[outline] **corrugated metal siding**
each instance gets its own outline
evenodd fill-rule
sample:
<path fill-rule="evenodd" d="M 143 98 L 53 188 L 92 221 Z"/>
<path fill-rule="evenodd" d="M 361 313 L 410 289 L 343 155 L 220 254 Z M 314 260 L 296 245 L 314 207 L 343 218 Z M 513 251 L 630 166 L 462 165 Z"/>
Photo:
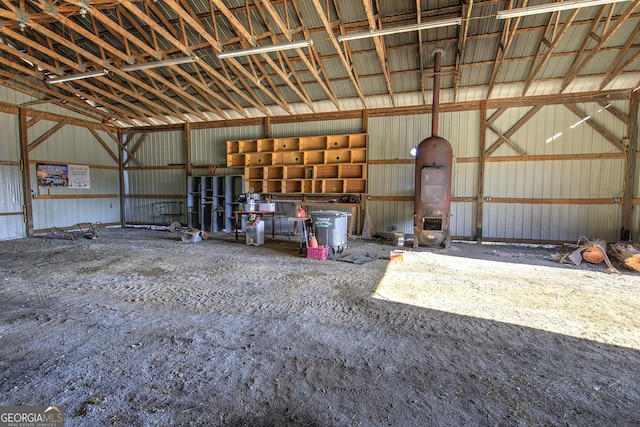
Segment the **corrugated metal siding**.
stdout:
<path fill-rule="evenodd" d="M 513 135 L 510 140 L 529 155 L 604 153 L 615 151 L 614 147 L 586 123 L 577 124 L 582 119 L 562 105 L 550 105 L 542 109 Z M 591 120 L 607 129 L 611 133 L 621 140 L 626 132 L 626 126 L 596 103 L 577 104 L 578 108 L 586 114 L 591 116 Z M 508 110 L 495 121 L 493 127 L 504 134 L 524 116 L 531 108 L 513 108 Z M 505 143 L 495 152 L 494 156 L 510 156 L 518 154 Z M 487 147 L 491 146 L 500 139 L 491 131 L 487 131 Z M 547 142 L 552 136 L 562 134 L 554 140 Z"/>
<path fill-rule="evenodd" d="M 3 102 L 14 105 L 19 105 L 30 102 L 35 100 L 35 98 L 22 93 L 11 89 L 4 86 L 0 87 L 0 98 Z"/>
<path fill-rule="evenodd" d="M 37 187 L 36 166 L 31 164 L 31 177 L 32 187 L 38 196 L 79 196 L 102 195 L 114 195 L 114 197 L 92 198 L 46 198 L 38 197 L 33 200 L 33 222 L 35 230 L 46 229 L 56 227 L 66 227 L 81 222 L 104 223 L 115 223 L 120 221 L 119 198 L 119 179 L 117 170 L 90 168 L 90 178 L 91 188 L 87 189 L 52 188 L 42 189 Z M 66 163 L 82 163 L 68 156 Z"/>
<path fill-rule="evenodd" d="M 359 119 L 347 119 L 341 120 L 319 121 L 298 123 L 276 124 L 271 126 L 271 132 L 274 137 L 312 136 L 315 135 L 333 135 L 354 133 L 358 133 L 362 132 L 362 121 Z"/>
<path fill-rule="evenodd" d="M 577 241 L 581 236 L 603 239 L 609 241 L 616 241 L 618 237 L 620 212 L 618 205 L 573 205 L 509 204 L 487 203 L 484 208 L 483 223 L 484 238 L 554 241 Z"/>
<path fill-rule="evenodd" d="M 616 160 L 551 161 L 521 162 L 488 162 L 485 167 L 485 174 L 484 193 L 486 197 L 527 198 L 610 198 L 621 197 L 623 189 L 624 159 Z"/>
<path fill-rule="evenodd" d="M 127 171 L 128 188 L 127 195 L 156 195 L 160 197 L 164 195 L 176 195 L 185 194 L 186 188 L 186 175 L 184 170 L 131 170 Z"/>
<path fill-rule="evenodd" d="M 0 240 L 24 237 L 26 236 L 23 215 L 1 215 L 4 214 L 14 214 L 23 211 L 22 181 L 19 167 L 15 166 L 8 166 L 0 165 Z M 17 161 L 17 159 L 4 159 L 2 160 Z"/>
<path fill-rule="evenodd" d="M 11 214 L 23 211 L 23 199 L 21 171 L 17 165 L 0 165 L 0 240 L 26 237 L 23 215 L 1 215 L 4 214 Z M 2 138 L 0 138 L 0 161 L 11 162 L 19 162 L 20 158 L 18 120 L 18 116 L 0 113 L 0 127 L 2 130 Z"/>
<path fill-rule="evenodd" d="M 185 156 L 184 131 L 172 131 L 170 132 L 153 132 L 148 134 L 146 138 L 139 147 L 135 155 L 136 159 L 140 161 L 145 167 L 156 166 L 165 166 L 173 164 L 185 164 Z M 140 136 L 138 134 L 134 139 L 134 143 L 139 140 Z M 129 161 L 131 166 L 137 165 L 134 161 Z"/>
<path fill-rule="evenodd" d="M 413 164 L 394 164 L 390 165 L 369 165 L 368 176 L 368 185 L 369 189 L 368 193 L 372 196 L 413 196 L 414 192 L 414 172 L 415 168 Z"/>
<path fill-rule="evenodd" d="M 117 166 L 117 164 L 94 137 L 88 129 L 82 127 L 66 125 L 33 150 L 30 154 L 30 160 L 35 161 L 39 160 L 54 162 L 88 164 L 111 166 Z M 37 139 L 56 125 L 56 123 L 42 120 L 28 130 L 28 138 L 30 143 Z M 102 133 L 102 138 L 117 156 L 117 146 L 110 136 Z"/>
<path fill-rule="evenodd" d="M 125 201 L 125 217 L 127 223 L 142 224 L 151 224 L 168 225 L 174 221 L 178 221 L 183 224 L 187 224 L 186 211 L 186 206 L 185 202 L 181 200 L 169 199 L 159 197 L 157 198 L 127 198 Z M 163 213 L 173 212 L 173 209 L 179 209 L 182 215 L 176 216 L 163 215 Z"/>
<path fill-rule="evenodd" d="M 13 161 L 18 161 L 20 157 L 19 142 L 19 122 L 18 117 L 10 114 L 0 113 L 0 127 L 2 130 L 2 136 L 0 139 L 0 160 Z"/>
<path fill-rule="evenodd" d="M 119 222 L 119 200 L 117 196 L 101 198 L 38 198 L 33 200 L 33 222 L 35 230 L 69 226 L 80 222 L 107 223 Z M 86 128 L 66 125 L 34 149 L 30 154 L 30 160 L 34 162 L 40 161 L 117 167 L 116 163 L 104 148 Z M 66 196 L 117 195 L 119 191 L 119 178 L 117 169 L 90 168 L 91 189 L 52 188 L 48 189 L 37 188 L 36 165 L 32 164 L 30 168 L 32 187 L 37 195 Z M 53 127 L 55 123 L 47 121 L 42 121 L 28 129 L 28 138 L 31 143 Z M 105 142 L 117 155 L 117 145 L 108 135 L 101 133 Z"/>
<path fill-rule="evenodd" d="M 369 201 L 366 206 L 373 224 L 373 231 L 386 233 L 395 231 L 413 234 L 413 202 L 396 202 L 392 203 L 377 201 Z"/>
<path fill-rule="evenodd" d="M 103 223 L 103 224 L 119 222 L 119 200 L 116 196 L 115 198 L 102 198 L 54 199 L 33 199 L 34 225 L 34 229 L 37 230 L 47 229 L 55 227 L 62 228 L 71 226 L 80 223 Z"/>
<path fill-rule="evenodd" d="M 262 126 L 248 126 L 244 127 L 222 128 L 195 130 L 191 132 L 191 164 L 198 165 L 226 164 L 226 141 L 232 140 L 251 139 L 255 139 L 264 136 L 264 130 Z"/>
<path fill-rule="evenodd" d="M 369 119 L 369 159 L 410 159 L 409 150 L 431 135 L 431 114 L 420 115 L 385 117 L 377 117 Z M 479 111 L 460 112 L 441 114 L 439 118 L 439 135 L 449 141 L 452 146 L 454 157 L 478 157 L 477 142 L 470 142 L 477 139 L 473 135 L 478 133 L 480 116 Z"/>

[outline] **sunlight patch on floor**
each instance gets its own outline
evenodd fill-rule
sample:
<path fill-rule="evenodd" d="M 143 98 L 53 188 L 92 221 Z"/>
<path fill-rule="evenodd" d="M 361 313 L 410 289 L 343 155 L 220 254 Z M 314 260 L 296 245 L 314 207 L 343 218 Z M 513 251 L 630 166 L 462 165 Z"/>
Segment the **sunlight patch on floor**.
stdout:
<path fill-rule="evenodd" d="M 403 261 L 391 261 L 372 297 L 457 314 L 508 323 L 640 350 L 640 277 L 626 275 L 622 276 L 564 266 L 553 267 L 465 258 L 426 252 L 407 252 L 403 253 Z"/>

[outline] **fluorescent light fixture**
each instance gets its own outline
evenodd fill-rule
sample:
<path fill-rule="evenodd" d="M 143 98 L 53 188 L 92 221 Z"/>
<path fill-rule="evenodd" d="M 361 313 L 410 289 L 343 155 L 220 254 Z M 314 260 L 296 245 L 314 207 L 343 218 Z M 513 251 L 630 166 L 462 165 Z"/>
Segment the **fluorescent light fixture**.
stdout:
<path fill-rule="evenodd" d="M 554 135 L 546 140 L 546 144 L 547 144 L 554 141 L 560 137 L 561 135 L 562 137 L 562 132 L 559 132 Z"/>
<path fill-rule="evenodd" d="M 199 59 L 197 55 L 184 57 L 171 58 L 164 60 L 148 62 L 140 63 L 131 65 L 127 65 L 121 68 L 121 70 L 126 72 L 142 70 L 162 67 L 197 62 Z"/>
<path fill-rule="evenodd" d="M 262 46 L 241 50 L 234 51 L 224 52 L 217 54 L 217 58 L 221 59 L 265 53 L 271 52 L 288 50 L 292 49 L 308 47 L 313 44 L 313 40 L 304 40 L 283 44 Z"/>
<path fill-rule="evenodd" d="M 69 75 L 53 78 L 47 81 L 49 84 L 62 83 L 64 82 L 101 76 L 104 76 L 108 74 L 108 70 L 104 69 L 103 70 L 87 72 L 78 74 Z"/>
<path fill-rule="evenodd" d="M 612 4 L 614 3 L 630 1 L 631 0 L 566 0 L 568 1 L 557 2 L 508 10 L 504 10 L 497 13 L 497 19 L 507 19 L 517 17 L 533 15 L 558 11 L 574 9 L 600 5 Z"/>
<path fill-rule="evenodd" d="M 570 126 L 571 129 L 575 129 L 578 126 L 591 119 L 591 116 L 586 116 L 586 117 L 577 122 Z"/>
<path fill-rule="evenodd" d="M 361 39 L 394 34 L 409 32 L 455 25 L 461 25 L 462 18 L 458 17 L 459 18 L 452 18 L 435 21 L 424 22 L 419 24 L 413 24 L 405 26 L 393 27 L 377 30 L 352 33 L 338 36 L 338 41 L 342 42 L 352 40 Z"/>

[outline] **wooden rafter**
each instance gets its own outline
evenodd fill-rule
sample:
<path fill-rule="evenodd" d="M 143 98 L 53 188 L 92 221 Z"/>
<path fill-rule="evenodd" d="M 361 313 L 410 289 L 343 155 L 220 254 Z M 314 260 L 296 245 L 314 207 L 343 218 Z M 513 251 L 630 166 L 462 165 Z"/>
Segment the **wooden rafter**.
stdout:
<path fill-rule="evenodd" d="M 314 77 L 325 93 L 338 109 L 340 110 L 341 108 L 336 96 L 320 75 L 316 68 L 306 56 L 302 50 L 303 49 L 296 49 L 296 53 L 307 69 Z M 281 18 L 269 0 L 262 0 L 258 3 L 255 4 L 261 12 L 259 5 L 261 3 L 265 10 L 268 12 L 269 16 L 274 22 L 277 27 L 288 41 L 293 41 L 292 34 L 289 28 Z M 289 58 L 283 55 L 288 64 L 290 70 L 294 69 Z M 271 26 L 265 16 L 264 20 L 268 27 L 272 27 Z M 313 45 L 309 48 L 313 53 L 314 51 Z M 303 84 L 299 84 L 299 87 L 304 90 Z M 275 42 L 276 37 L 274 35 L 271 39 Z"/>
<path fill-rule="evenodd" d="M 625 21 L 634 11 L 636 7 L 640 4 L 640 0 L 634 0 L 627 8 L 625 12 L 621 15 L 618 18 L 610 27 L 605 27 L 606 31 L 602 35 L 599 42 L 594 46 L 580 63 L 576 63 L 562 81 L 561 91 L 564 91 L 569 85 L 579 74 L 582 70 L 601 49 L 610 39 Z"/>
<path fill-rule="evenodd" d="M 273 20 L 280 31 L 286 39 L 287 35 L 291 36 L 291 33 L 287 27 L 281 27 L 285 25 L 271 4 L 268 0 L 262 0 L 262 3 L 256 3 L 256 7 L 267 28 L 269 28 L 272 34 L 271 40 L 275 44 L 279 43 L 277 33 L 270 20 Z M 284 70 L 286 65 L 288 77 L 289 75 L 296 81 L 296 85 L 304 95 L 306 99 L 310 99 L 310 97 L 304 86 L 289 57 L 283 52 L 277 52 L 279 67 Z M 300 57 L 307 59 L 301 49 L 296 49 L 297 52 Z M 276 92 L 278 87 L 273 87 Z M 292 41 L 291 37 L 286 40 Z M 268 12 L 269 17 L 265 16 Z M 314 106 L 312 111 L 315 111 Z"/>
<path fill-rule="evenodd" d="M 473 5 L 474 0 L 468 0 L 468 2 L 463 2 L 462 9 L 462 23 L 459 31 L 458 42 L 458 46 L 456 54 L 456 63 L 455 67 L 456 73 L 454 83 L 454 100 L 458 100 L 458 93 L 462 75 L 462 65 L 464 62 L 464 56 L 466 49 L 469 28 Z M 423 73 L 423 67 L 421 62 L 421 77 Z M 420 52 L 420 58 L 422 58 L 422 54 Z M 422 77 L 420 81 L 423 81 Z M 490 96 L 490 90 L 488 96 Z M 419 5 L 419 0 L 417 0 Z"/>
<path fill-rule="evenodd" d="M 68 32 L 72 35 L 75 32 L 92 41 L 103 50 L 107 51 L 112 55 L 121 60 L 126 61 L 128 58 L 126 54 L 121 52 L 104 41 L 99 39 L 92 33 L 86 30 L 71 20 L 63 16 L 58 17 L 60 22 L 73 31 Z M 104 58 L 98 58 L 77 47 L 75 43 L 70 44 L 60 34 L 49 38 L 55 40 L 59 43 L 65 45 L 82 57 L 87 57 L 97 63 L 105 63 Z M 172 114 L 182 114 L 179 110 L 175 109 L 175 100 L 162 96 L 161 92 L 153 87 L 151 92 L 155 94 L 159 99 L 163 101 L 166 108 L 165 112 L 172 112 Z M 150 112 L 157 108 L 157 104 L 147 99 L 134 89 L 130 88 L 128 89 L 120 88 L 121 91 L 140 100 L 150 108 Z M 47 35 L 47 30 L 39 25 L 34 25 L 34 29 Z M 118 88 L 109 83 L 105 88 L 112 89 Z M 195 109 L 190 109 L 193 114 L 203 114 Z M 127 73 L 121 72 L 118 74 L 126 79 Z M 112 95 L 118 97 L 119 94 L 114 91 Z M 43 1 L 40 5 L 44 9 L 45 5 Z M 186 104 L 184 108 L 189 108 Z"/>
<path fill-rule="evenodd" d="M 623 47 L 620 50 L 618 54 L 606 72 L 599 86 L 599 90 L 605 87 L 629 65 L 635 61 L 640 55 L 640 48 L 636 48 L 636 52 L 628 58 L 625 62 L 620 65 L 623 60 L 628 53 L 634 41 L 640 34 L 640 26 L 638 26 L 627 40 Z"/>
<path fill-rule="evenodd" d="M 336 51 L 349 79 L 352 83 L 365 109 L 367 106 L 366 100 L 359 83 L 354 76 L 354 71 L 351 64 L 347 59 L 338 41 L 333 32 L 332 25 L 327 17 L 320 0 L 312 0 L 317 13 L 321 20 L 331 43 Z"/>
<path fill-rule="evenodd" d="M 148 16 L 138 9 L 134 4 L 123 3 L 132 14 L 146 24 L 153 28 L 163 36 L 168 41 L 173 43 L 179 50 L 188 55 L 192 55 L 192 50 L 172 36 L 169 32 L 165 30 L 153 21 Z M 199 64 L 203 69 L 223 83 L 228 83 L 227 79 L 223 76 L 219 74 L 204 62 Z M 218 100 L 226 104 L 240 113 L 244 115 L 242 110 L 236 105 L 228 100 L 213 92 L 209 92 L 208 94 Z M 135 37 L 129 35 L 124 29 L 121 29 L 126 37 L 131 37 L 130 40 L 153 56 L 159 52 L 149 52 L 149 47 L 145 44 Z M 229 82 L 229 86 L 233 88 L 240 97 L 255 105 L 259 109 L 264 108 L 253 100 Z M 103 16 L 102 22 L 106 25 L 112 25 L 111 20 Z M 99 13 L 90 8 L 90 13 Z M 152 70 L 145 70 L 145 72 L 152 72 Z M 182 75 L 186 77 L 187 74 Z"/>
<path fill-rule="evenodd" d="M 124 118 L 132 118 L 131 112 L 116 107 L 111 109 L 111 113 L 105 111 L 92 109 L 90 113 L 88 110 L 90 107 L 87 103 L 76 96 L 67 96 L 51 87 L 39 83 L 42 77 L 40 72 L 20 65 L 19 62 L 13 61 L 9 58 L 0 57 L 0 63 L 15 70 L 33 78 L 34 79 L 23 79 L 21 84 L 27 86 L 32 90 L 38 91 L 31 96 L 49 101 L 56 100 L 61 104 L 63 108 L 68 108 L 74 104 L 78 113 L 95 120 L 110 120 L 114 113 L 120 114 L 124 121 L 128 121 Z M 44 70 L 47 63 L 43 63 L 38 59 L 25 54 L 20 54 L 27 60 L 36 65 L 41 65 Z M 14 55 L 18 53 L 15 50 L 3 43 L 0 43 L 0 49 L 9 55 Z M 7 79 L 3 84 L 8 85 L 10 79 L 15 78 L 15 74 L 11 74 L 4 71 L 0 70 L 0 75 Z M 14 85 L 11 85 L 14 89 L 23 91 Z"/>
<path fill-rule="evenodd" d="M 202 26 L 198 19 L 194 18 L 177 3 L 173 0 L 167 0 L 166 3 L 172 6 L 175 12 L 179 14 L 185 21 L 207 41 L 215 53 L 222 53 L 222 47 L 218 40 L 214 39 Z M 216 79 L 224 83 L 236 93 L 236 94 L 250 103 L 256 108 L 266 114 L 268 114 L 266 107 L 261 103 L 259 103 L 257 95 L 250 99 L 245 93 L 226 77 L 204 63 L 198 65 L 202 67 Z M 283 102 L 273 93 L 260 85 L 259 79 L 254 75 L 250 74 L 237 60 L 233 59 L 228 62 L 233 66 L 235 71 L 247 78 L 263 91 L 267 96 L 280 105 Z M 289 107 L 283 106 L 285 110 Z"/>
<path fill-rule="evenodd" d="M 531 69 L 523 90 L 523 95 L 527 93 L 533 83 L 534 80 L 540 72 L 546 65 L 555 49 L 560 41 L 572 24 L 580 9 L 572 10 L 566 19 L 559 32 L 554 32 L 552 39 L 547 47 L 547 51 L 541 59 L 536 56 L 536 59 L 533 63 L 534 66 Z M 540 49 L 546 44 L 541 42 Z"/>
<path fill-rule="evenodd" d="M 501 70 L 512 44 L 516 34 L 516 31 L 521 21 L 522 17 L 517 17 L 514 22 L 512 19 L 506 19 L 501 36 L 501 42 L 496 53 L 496 59 L 493 65 L 492 72 L 488 86 L 487 94 L 486 98 L 490 98 Z M 510 0 L 509 4 L 509 8 L 512 8 L 514 0 Z M 527 6 L 528 0 L 523 0 L 523 6 Z"/>
<path fill-rule="evenodd" d="M 394 103 L 427 96 L 424 59 L 409 67 L 391 62 L 393 58 L 419 54 L 421 60 L 428 49 L 442 47 L 450 61 L 442 69 L 447 78 L 443 89 L 457 100 L 463 93 L 478 101 L 511 84 L 529 91 L 538 86 L 548 94 L 582 88 L 570 82 L 579 79 L 598 88 L 615 87 L 627 92 L 639 84 L 640 0 L 591 8 L 571 21 L 573 12 L 552 13 L 543 25 L 530 26 L 518 24 L 516 19 L 496 22 L 493 16 L 497 8 L 526 6 L 525 0 L 464 1 L 445 5 L 426 4 L 424 0 L 403 0 L 404 13 L 383 15 L 386 4 L 379 0 L 360 0 L 363 6 L 344 15 L 347 0 L 310 0 L 304 4 L 298 0 L 244 0 L 231 6 L 226 0 L 208 0 L 202 5 L 189 0 L 138 1 L 86 0 L 0 0 L 0 84 L 33 97 L 35 103 L 51 103 L 94 120 L 136 126 L 141 124 L 158 125 L 187 121 L 229 120 L 242 117 L 293 115 L 298 102 L 308 111 L 320 111 L 319 102 L 331 101 L 338 111 L 362 107 L 353 101 L 368 102 L 370 96 L 390 96 Z M 417 40 L 408 44 L 386 43 L 401 36 L 373 39 L 353 50 L 354 42 L 337 43 L 337 34 L 414 24 L 445 16 L 461 16 L 463 22 L 458 31 L 417 31 Z M 309 49 L 219 61 L 214 55 L 225 50 L 303 39 L 313 39 L 315 43 Z M 201 58 L 197 63 L 122 73 L 124 65 L 158 60 L 190 53 Z M 54 85 L 45 84 L 50 74 L 67 75 L 105 68 L 110 75 Z M 562 77 L 546 77 L 545 69 L 555 60 L 574 61 Z M 559 49 L 570 33 L 587 34 L 572 51 Z M 470 55 L 471 41 L 477 48 L 500 43 L 493 56 Z M 420 84 L 409 92 L 398 92 L 395 81 L 417 78 Z M 503 75 L 507 65 L 531 69 L 523 78 Z M 375 57 L 374 68 L 359 65 Z M 472 80 L 491 72 L 486 82 Z M 79 15 L 80 5 L 88 6 L 86 15 Z M 19 25 L 17 13 L 26 25 Z"/>
<path fill-rule="evenodd" d="M 248 31 L 244 26 L 224 4 L 221 0 L 213 0 L 213 3 L 217 6 L 227 19 L 238 35 L 251 47 L 256 47 L 257 45 L 255 37 L 251 34 Z M 303 102 L 313 111 L 315 112 L 315 107 L 312 101 L 295 85 L 291 82 L 285 71 L 273 61 L 269 55 L 265 53 L 259 55 L 276 73 L 299 98 Z M 282 98 L 279 104 L 286 110 L 291 111 Z M 268 77 L 264 72 L 263 77 Z M 275 96 L 278 96 L 277 91 Z"/>
<path fill-rule="evenodd" d="M 5 28 L 4 33 L 14 40 L 24 45 L 29 46 L 51 57 L 55 57 L 58 61 L 64 63 L 68 66 L 75 69 L 80 72 L 79 67 L 74 62 L 70 61 L 58 53 L 38 44 L 29 38 Z M 112 95 L 104 91 L 86 81 L 78 80 L 75 84 L 89 91 L 90 93 L 83 92 L 82 97 L 89 99 L 102 104 L 105 101 L 88 94 L 91 93 L 101 93 L 109 99 Z M 121 99 L 110 98 L 115 101 L 127 107 L 132 111 L 136 111 L 138 115 L 157 117 L 160 121 L 162 116 L 158 116 L 150 110 L 143 110 L 137 105 L 131 104 Z M 41 62 L 44 69 L 50 72 L 55 73 L 60 72 L 52 66 L 50 66 L 44 62 Z"/>
<path fill-rule="evenodd" d="M 373 37 L 376 52 L 387 87 L 387 90 L 391 99 L 392 106 L 395 106 L 395 99 L 392 86 L 390 72 L 383 37 Z M 378 30 L 375 15 L 376 15 L 372 7 L 371 0 L 362 0 L 363 5 L 367 18 L 369 28 L 371 31 Z M 420 13 L 417 14 L 419 17 Z M 420 59 L 422 62 L 422 57 Z"/>
<path fill-rule="evenodd" d="M 322 63 L 319 53 L 315 47 L 311 46 L 310 51 L 312 57 L 307 65 L 307 69 L 312 73 L 339 110 L 343 110 L 339 102 L 337 95 L 332 87 L 332 83 Z M 302 31 L 306 39 L 311 39 L 311 34 L 307 27 L 303 16 L 301 13 L 297 0 L 292 0 L 291 3 L 296 13 L 296 16 L 302 25 Z M 315 71 L 319 68 L 319 72 Z"/>

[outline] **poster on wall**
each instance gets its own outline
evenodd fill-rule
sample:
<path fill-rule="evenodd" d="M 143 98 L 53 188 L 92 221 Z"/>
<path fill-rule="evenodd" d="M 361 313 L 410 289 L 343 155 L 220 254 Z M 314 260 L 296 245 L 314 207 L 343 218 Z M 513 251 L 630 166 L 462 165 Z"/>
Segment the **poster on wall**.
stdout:
<path fill-rule="evenodd" d="M 90 188 L 90 181 L 89 166 L 83 165 L 68 165 L 68 184 L 69 188 Z"/>
<path fill-rule="evenodd" d="M 39 186 L 48 188 L 55 187 L 80 188 L 90 188 L 90 180 L 89 167 L 84 165 L 53 164 L 37 163 L 37 177 Z"/>

